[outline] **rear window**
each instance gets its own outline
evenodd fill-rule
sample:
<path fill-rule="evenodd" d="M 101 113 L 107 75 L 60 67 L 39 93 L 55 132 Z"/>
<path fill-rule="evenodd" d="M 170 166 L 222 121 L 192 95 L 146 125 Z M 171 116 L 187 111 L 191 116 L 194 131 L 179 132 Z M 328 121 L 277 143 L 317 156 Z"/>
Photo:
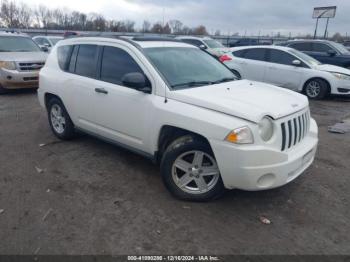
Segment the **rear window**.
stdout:
<path fill-rule="evenodd" d="M 75 73 L 80 75 L 83 76 L 94 78 L 96 77 L 97 53 L 98 49 L 96 45 L 80 45 L 78 53 L 76 60 L 75 71 Z"/>
<path fill-rule="evenodd" d="M 68 69 L 69 64 L 71 55 L 73 48 L 73 46 L 69 45 L 65 45 L 67 46 L 62 46 L 58 47 L 57 52 L 58 63 L 60 68 L 64 71 L 67 71 Z"/>

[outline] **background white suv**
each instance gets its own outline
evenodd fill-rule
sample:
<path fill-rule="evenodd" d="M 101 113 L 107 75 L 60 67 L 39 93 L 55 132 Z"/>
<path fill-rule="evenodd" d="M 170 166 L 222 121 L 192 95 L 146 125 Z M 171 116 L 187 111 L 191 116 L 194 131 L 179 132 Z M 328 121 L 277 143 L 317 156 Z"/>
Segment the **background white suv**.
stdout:
<path fill-rule="evenodd" d="M 190 200 L 203 201 L 218 197 L 226 189 L 262 190 L 281 186 L 295 179 L 313 162 L 317 145 L 317 125 L 310 115 L 307 97 L 294 92 L 265 84 L 242 80 L 237 80 L 230 70 L 210 55 L 193 46 L 177 41 L 158 39 L 137 38 L 132 41 L 126 39 L 90 37 L 92 38 L 76 38 L 60 41 L 52 51 L 45 66 L 40 73 L 40 87 L 38 93 L 40 104 L 47 109 L 49 121 L 54 134 L 61 139 L 71 139 L 77 129 L 122 146 L 148 157 L 161 165 L 161 175 L 166 186 L 177 198 Z"/>
<path fill-rule="evenodd" d="M 241 47 L 231 49 L 231 55 L 227 54 L 219 58 L 234 72 L 241 77 L 246 79 L 264 82 L 290 89 L 295 91 L 302 92 L 312 99 L 323 99 L 327 94 L 350 95 L 350 70 L 345 68 L 332 65 L 323 64 L 308 55 L 289 47 L 275 46 L 255 46 L 253 47 Z"/>

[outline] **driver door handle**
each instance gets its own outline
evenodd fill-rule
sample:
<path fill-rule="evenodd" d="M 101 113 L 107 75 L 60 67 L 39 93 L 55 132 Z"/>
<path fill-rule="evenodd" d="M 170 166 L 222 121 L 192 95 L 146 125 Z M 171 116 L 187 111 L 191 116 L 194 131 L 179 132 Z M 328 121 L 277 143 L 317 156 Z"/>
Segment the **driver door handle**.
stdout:
<path fill-rule="evenodd" d="M 95 92 L 104 94 L 108 94 L 108 91 L 106 89 L 102 88 L 95 88 Z"/>

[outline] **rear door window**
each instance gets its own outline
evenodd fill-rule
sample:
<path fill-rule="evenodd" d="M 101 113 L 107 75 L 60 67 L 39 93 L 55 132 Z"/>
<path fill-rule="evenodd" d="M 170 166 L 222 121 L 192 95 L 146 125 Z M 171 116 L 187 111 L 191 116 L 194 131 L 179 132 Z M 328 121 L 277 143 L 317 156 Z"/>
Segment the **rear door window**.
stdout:
<path fill-rule="evenodd" d="M 280 64 L 287 65 L 292 65 L 292 62 L 297 59 L 292 55 L 280 50 L 270 49 L 269 52 L 269 57 L 268 62 Z"/>
<path fill-rule="evenodd" d="M 264 48 L 254 48 L 252 49 L 246 49 L 244 54 L 244 58 L 253 60 L 262 61 L 266 61 L 266 49 Z"/>
<path fill-rule="evenodd" d="M 96 71 L 97 61 L 98 49 L 97 45 L 90 45 L 86 44 L 88 45 L 80 45 L 76 60 L 75 71 L 76 74 L 83 76 L 94 78 L 96 77 Z"/>
<path fill-rule="evenodd" d="M 288 45 L 290 47 L 300 51 L 312 51 L 311 43 L 306 43 L 307 42 L 303 43 L 295 43 Z"/>

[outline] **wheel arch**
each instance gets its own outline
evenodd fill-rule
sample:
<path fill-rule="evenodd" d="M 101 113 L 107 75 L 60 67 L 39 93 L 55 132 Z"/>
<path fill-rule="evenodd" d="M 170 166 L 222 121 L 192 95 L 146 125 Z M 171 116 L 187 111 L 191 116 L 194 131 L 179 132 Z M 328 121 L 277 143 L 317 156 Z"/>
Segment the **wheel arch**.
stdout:
<path fill-rule="evenodd" d="M 327 85 L 328 93 L 329 95 L 331 92 L 331 86 L 330 82 L 326 79 L 322 77 L 312 77 L 310 78 L 304 82 L 303 86 L 302 87 L 302 91 L 305 95 L 305 89 L 308 83 L 313 80 L 320 80 L 324 81 Z"/>
<path fill-rule="evenodd" d="M 161 159 L 163 154 L 167 148 L 174 140 L 178 138 L 186 135 L 190 135 L 195 137 L 199 139 L 208 144 L 211 149 L 211 147 L 209 141 L 206 137 L 200 134 L 190 130 L 181 128 L 174 126 L 169 125 L 165 125 L 161 127 L 158 137 L 157 144 L 157 151 L 155 155 L 155 160 L 158 164 L 159 163 Z"/>
<path fill-rule="evenodd" d="M 44 94 L 44 101 L 46 109 L 48 109 L 48 104 L 51 99 L 55 98 L 61 101 L 64 106 L 63 100 L 62 102 L 61 98 L 58 95 L 51 93 L 48 92 Z"/>

